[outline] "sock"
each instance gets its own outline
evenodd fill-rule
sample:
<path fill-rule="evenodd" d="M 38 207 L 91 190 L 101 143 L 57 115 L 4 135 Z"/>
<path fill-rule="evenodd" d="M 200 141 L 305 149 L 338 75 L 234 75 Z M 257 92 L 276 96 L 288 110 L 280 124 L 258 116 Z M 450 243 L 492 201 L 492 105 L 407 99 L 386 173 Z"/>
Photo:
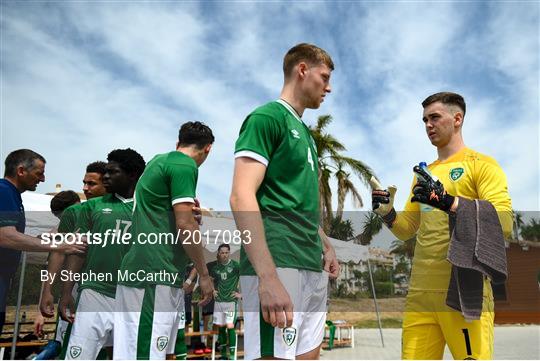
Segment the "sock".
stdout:
<path fill-rule="evenodd" d="M 221 327 L 219 327 L 219 332 L 218 341 L 220 345 L 221 356 L 225 358 L 227 357 L 227 330 L 225 326 Z"/>
<path fill-rule="evenodd" d="M 185 330 L 183 329 L 178 329 L 176 342 L 175 347 L 175 351 L 176 359 L 179 360 L 186 360 L 187 354 L 187 347 L 185 341 Z"/>
<path fill-rule="evenodd" d="M 230 357 L 231 360 L 234 360 L 236 351 L 236 332 L 235 328 L 232 328 L 227 330 L 228 335 L 229 339 L 229 343 Z"/>

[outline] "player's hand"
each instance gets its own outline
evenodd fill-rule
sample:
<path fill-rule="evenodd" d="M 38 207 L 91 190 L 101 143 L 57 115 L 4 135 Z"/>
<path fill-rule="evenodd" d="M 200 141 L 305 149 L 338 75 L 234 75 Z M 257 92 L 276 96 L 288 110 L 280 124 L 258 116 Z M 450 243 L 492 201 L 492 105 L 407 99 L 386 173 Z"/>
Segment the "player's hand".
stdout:
<path fill-rule="evenodd" d="M 264 321 L 275 327 L 283 328 L 292 326 L 293 318 L 293 304 L 287 291 L 276 274 L 276 275 L 263 278 L 259 277 L 259 298 Z"/>
<path fill-rule="evenodd" d="M 233 293 L 232 291 L 232 296 L 237 299 L 241 299 L 242 297 L 241 293 L 234 291 Z"/>
<path fill-rule="evenodd" d="M 396 186 L 390 186 L 386 189 L 383 189 L 382 185 L 377 181 L 375 177 L 370 178 L 370 184 L 372 188 L 372 208 L 374 212 L 383 217 L 387 215 L 393 210 L 393 206 L 395 194 L 397 190 Z"/>
<path fill-rule="evenodd" d="M 53 317 L 55 312 L 54 300 L 54 296 L 49 292 L 43 292 L 39 306 L 39 307 L 41 315 L 48 318 Z"/>
<path fill-rule="evenodd" d="M 335 279 L 339 276 L 340 270 L 340 266 L 334 249 L 332 246 L 328 246 L 323 252 L 324 267 L 323 265 L 324 271 L 329 272 L 329 279 Z"/>
<path fill-rule="evenodd" d="M 72 324 L 75 318 L 75 303 L 73 298 L 71 294 L 63 294 L 61 298 L 60 299 L 58 306 L 60 315 L 63 320 L 68 322 Z"/>
<path fill-rule="evenodd" d="M 43 335 L 43 328 L 45 321 L 44 317 L 40 314 L 38 314 L 37 313 L 36 318 L 34 321 L 34 334 L 39 337 L 42 337 Z"/>
<path fill-rule="evenodd" d="M 213 293 L 213 297 L 216 298 L 218 295 L 218 291 L 214 289 Z"/>
<path fill-rule="evenodd" d="M 183 288 L 184 294 L 188 294 L 192 293 L 195 286 L 195 283 L 192 283 L 190 284 L 186 282 L 183 283 Z"/>
<path fill-rule="evenodd" d="M 198 199 L 196 197 L 195 199 L 195 203 L 193 207 L 192 208 L 192 212 L 195 219 L 199 225 L 202 225 L 202 211 L 200 207 L 200 203 Z"/>
<path fill-rule="evenodd" d="M 199 280 L 200 291 L 201 295 L 201 299 L 198 304 L 202 306 L 203 306 L 209 303 L 212 299 L 215 291 L 212 279 L 207 275 L 205 276 L 201 276 Z"/>
<path fill-rule="evenodd" d="M 435 181 L 426 171 L 417 165 L 412 169 L 417 175 L 418 180 L 413 189 L 413 197 L 411 198 L 411 202 L 418 202 L 423 203 L 447 212 L 449 211 L 456 200 L 456 197 L 450 195 L 446 192 L 442 183 L 438 180 Z"/>

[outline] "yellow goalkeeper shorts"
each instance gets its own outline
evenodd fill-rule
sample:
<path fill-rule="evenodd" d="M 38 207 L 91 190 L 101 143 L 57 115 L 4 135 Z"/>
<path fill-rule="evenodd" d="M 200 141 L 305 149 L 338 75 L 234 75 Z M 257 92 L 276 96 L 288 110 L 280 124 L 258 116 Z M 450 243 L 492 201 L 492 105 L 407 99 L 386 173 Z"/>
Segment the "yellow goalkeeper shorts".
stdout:
<path fill-rule="evenodd" d="M 467 322 L 461 314 L 445 305 L 446 292 L 425 292 L 413 291 L 407 296 L 407 300 L 403 323 L 402 344 L 402 359 L 408 360 L 415 359 L 442 359 L 445 345 L 447 345 L 454 359 L 492 359 L 493 352 L 494 314 L 493 299 L 491 293 L 484 296 L 481 319 Z"/>

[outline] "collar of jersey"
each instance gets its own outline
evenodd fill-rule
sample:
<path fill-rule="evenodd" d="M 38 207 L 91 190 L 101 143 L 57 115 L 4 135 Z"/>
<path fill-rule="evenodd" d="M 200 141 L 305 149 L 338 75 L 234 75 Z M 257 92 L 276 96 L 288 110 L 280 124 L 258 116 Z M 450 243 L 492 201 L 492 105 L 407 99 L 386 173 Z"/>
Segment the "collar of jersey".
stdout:
<path fill-rule="evenodd" d="M 133 198 L 125 198 L 121 196 L 120 195 L 115 193 L 116 194 L 114 194 L 116 198 L 117 198 L 124 203 L 126 203 L 133 202 Z"/>
<path fill-rule="evenodd" d="M 230 264 L 232 260 L 230 258 L 229 260 L 226 264 L 222 264 L 218 261 L 219 264 L 223 266 L 226 266 Z"/>
<path fill-rule="evenodd" d="M 286 108 L 299 122 L 303 123 L 302 119 L 301 118 L 291 105 L 282 99 L 275 100 Z"/>

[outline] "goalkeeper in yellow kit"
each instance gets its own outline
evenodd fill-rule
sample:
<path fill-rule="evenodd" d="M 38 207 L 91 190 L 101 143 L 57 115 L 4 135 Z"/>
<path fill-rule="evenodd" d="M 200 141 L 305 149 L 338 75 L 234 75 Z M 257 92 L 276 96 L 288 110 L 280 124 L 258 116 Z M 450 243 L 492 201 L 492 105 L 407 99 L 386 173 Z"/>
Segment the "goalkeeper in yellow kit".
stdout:
<path fill-rule="evenodd" d="M 455 359 L 491 359 L 493 351 L 493 323 L 494 319 L 493 298 L 489 280 L 485 279 L 481 319 L 467 322 L 461 313 L 448 307 L 445 302 L 450 279 L 451 265 L 447 258 L 450 237 L 449 228 L 449 214 L 456 211 L 460 198 L 486 200 L 495 207 L 505 238 L 512 233 L 512 210 L 505 174 L 494 159 L 466 147 L 461 133 L 466 109 L 464 98 L 458 94 L 446 92 L 431 95 L 423 101 L 423 120 L 428 138 L 437 149 L 438 159 L 428 166 L 429 172 L 441 182 L 424 182 L 415 180 L 403 212 L 396 212 L 393 207 L 395 186 L 385 190 L 376 188 L 372 194 L 373 210 L 378 213 L 395 236 L 402 240 L 412 238 L 416 233 L 416 244 L 403 324 L 402 359 L 442 359 L 446 343 Z M 422 176 L 420 168 L 415 166 L 414 171 Z"/>

